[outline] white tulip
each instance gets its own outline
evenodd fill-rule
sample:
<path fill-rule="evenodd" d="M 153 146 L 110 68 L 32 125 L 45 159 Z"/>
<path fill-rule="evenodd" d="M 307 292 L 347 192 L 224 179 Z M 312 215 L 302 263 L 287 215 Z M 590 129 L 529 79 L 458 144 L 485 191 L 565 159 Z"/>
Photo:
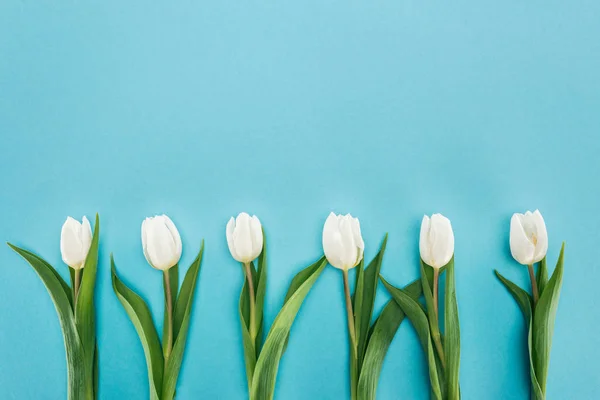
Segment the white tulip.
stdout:
<path fill-rule="evenodd" d="M 250 217 L 249 213 L 241 212 L 236 218 L 231 217 L 226 226 L 226 236 L 229 249 L 233 258 L 238 261 L 243 263 L 247 263 L 252 261 L 258 257 L 262 251 L 263 247 L 263 238 L 262 227 L 259 219 L 255 216 Z"/>
<path fill-rule="evenodd" d="M 153 268 L 164 271 L 172 267 L 178 263 L 180 259 L 182 251 L 182 244 L 179 232 L 169 217 L 164 215 L 144 219 L 141 230 L 143 250 L 144 254 L 147 261 Z"/>
<path fill-rule="evenodd" d="M 359 220 L 348 214 L 344 216 L 335 214 L 331 212 L 324 225 L 322 242 L 325 255 L 328 261 L 333 267 L 347 271 L 359 264 L 363 257 L 364 249 L 364 244 L 361 233 Z"/>
<path fill-rule="evenodd" d="M 521 264 L 526 265 L 531 265 L 540 261 L 546 256 L 548 245 L 548 239 L 547 232 L 544 220 L 538 209 L 532 213 L 528 211 L 524 214 L 515 213 L 511 218 L 510 233 L 510 247 L 512 256 Z"/>
<path fill-rule="evenodd" d="M 85 261 L 91 245 L 92 239 L 92 233 L 90 224 L 86 217 L 84 216 L 81 223 L 69 216 L 62 227 L 60 245 L 63 262 L 74 269 L 81 269 L 84 267 Z"/>
<path fill-rule="evenodd" d="M 425 215 L 422 221 L 419 246 L 421 259 L 428 265 L 434 268 L 438 269 L 446 265 L 451 259 L 454 253 L 454 236 L 450 220 L 440 214 L 433 214 L 431 218 Z"/>

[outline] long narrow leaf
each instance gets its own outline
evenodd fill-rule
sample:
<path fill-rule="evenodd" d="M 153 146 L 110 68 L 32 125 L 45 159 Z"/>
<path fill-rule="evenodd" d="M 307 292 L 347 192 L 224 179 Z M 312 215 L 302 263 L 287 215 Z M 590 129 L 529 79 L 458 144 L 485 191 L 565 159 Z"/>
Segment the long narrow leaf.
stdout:
<path fill-rule="evenodd" d="M 149 378 L 150 396 L 150 400 L 161 400 L 162 382 L 164 364 L 164 360 L 160 343 L 156 329 L 149 309 L 145 301 L 138 295 L 130 289 L 118 278 L 113 257 L 111 256 L 111 274 L 113 289 L 132 322 L 139 336 L 144 352 L 146 360 Z"/>
<path fill-rule="evenodd" d="M 456 295 L 454 268 L 454 256 L 447 265 L 446 272 L 445 303 L 445 325 L 444 348 L 446 359 L 445 377 L 447 388 L 447 396 L 448 400 L 460 400 L 459 376 L 460 356 L 460 333 L 458 309 Z"/>
<path fill-rule="evenodd" d="M 204 246 L 204 241 L 198 255 L 188 270 L 184 279 L 181 290 L 177 300 L 177 304 L 175 308 L 175 313 L 179 326 L 176 340 L 175 340 L 172 351 L 167 361 L 167 365 L 164 372 L 162 394 L 161 400 L 171 400 L 175 398 L 176 386 L 183 359 L 190 321 L 190 316 L 202 258 Z"/>
<path fill-rule="evenodd" d="M 306 296 L 327 264 L 322 258 L 318 263 L 318 268 L 314 271 L 312 275 L 305 280 L 285 303 L 274 321 L 257 362 L 252 384 L 251 398 L 254 400 L 273 400 L 276 379 L 280 361 L 286 340 L 296 316 Z M 313 264 L 306 269 L 312 270 L 315 268 Z"/>
<path fill-rule="evenodd" d="M 354 333 L 356 340 L 356 347 L 350 337 L 348 342 L 349 346 L 349 359 L 350 379 L 351 399 L 355 400 L 357 395 L 358 381 L 361 367 L 359 357 L 360 337 L 362 318 L 362 311 L 364 288 L 364 257 L 355 268 L 356 272 L 356 283 L 353 296 L 352 295 L 354 327 Z"/>
<path fill-rule="evenodd" d="M 322 256 L 317 262 L 306 268 L 297 273 L 292 280 L 289 287 L 284 300 L 284 305 L 289 299 L 308 278 L 310 278 L 321 265 L 321 263 L 326 261 L 325 256 Z M 289 336 L 284 343 L 283 353 L 286 351 L 289 339 Z"/>
<path fill-rule="evenodd" d="M 537 377 L 534 360 L 535 358 L 534 349 L 532 345 L 532 332 L 533 326 L 532 303 L 531 295 L 503 276 L 498 271 L 494 271 L 496 275 L 516 301 L 524 316 L 528 329 L 528 347 L 529 353 L 530 375 L 532 386 L 532 391 L 534 395 L 534 400 L 543 400 L 543 395 Z"/>
<path fill-rule="evenodd" d="M 371 400 L 376 398 L 376 392 L 379 379 L 385 357 L 398 328 L 405 317 L 404 313 L 393 299 L 388 302 L 371 328 L 358 385 L 358 400 Z M 415 280 L 404 288 L 404 289 L 416 302 L 422 293 L 422 285 L 421 280 Z M 424 273 L 431 281 L 432 273 L 431 267 Z M 446 268 L 442 268 L 441 272 Z"/>
<path fill-rule="evenodd" d="M 202 260 L 204 248 L 204 242 L 203 240 L 199 253 L 186 273 L 186 275 L 182 284 L 175 304 L 173 324 L 174 340 L 178 337 L 185 315 L 188 304 L 191 300 L 191 298 L 195 289 L 195 280 L 191 278 L 194 271 L 190 271 L 197 263 L 199 268 Z"/>
<path fill-rule="evenodd" d="M 429 374 L 432 392 L 435 399 L 442 399 L 441 389 L 437 372 L 435 357 L 427 317 L 421 305 L 410 296 L 410 294 L 401 289 L 395 288 L 382 277 L 381 278 L 382 282 L 393 298 L 410 320 L 416 331 L 421 342 L 423 348 L 427 355 Z"/>
<path fill-rule="evenodd" d="M 255 323 L 257 331 L 257 336 L 254 343 L 256 350 L 256 358 L 259 355 L 262 342 L 262 336 L 264 321 L 263 322 L 264 303 L 266 294 L 267 274 L 267 253 L 266 238 L 263 231 L 263 248 L 257 262 L 256 286 L 255 309 Z"/>
<path fill-rule="evenodd" d="M 58 315 L 61 328 L 63 333 L 67 362 L 68 386 L 68 400 L 75 400 L 85 399 L 86 387 L 84 363 L 84 355 L 83 351 L 77 330 L 70 300 L 69 301 L 70 290 L 64 281 L 59 276 L 55 269 L 42 259 L 30 252 L 8 243 L 8 245 L 28 262 L 38 275 L 44 284 L 53 302 Z"/>
<path fill-rule="evenodd" d="M 179 286 L 179 267 L 177 263 L 176 265 L 170 268 L 167 272 L 169 274 L 171 305 L 175 307 L 177 299 L 178 290 Z M 166 356 L 167 346 L 164 345 L 168 332 L 169 322 L 168 322 L 167 299 L 168 295 L 163 276 L 163 288 L 165 300 L 164 302 L 163 329 L 162 340 L 163 346 L 163 356 Z M 173 332 L 172 343 L 174 343 L 176 336 L 175 332 L 175 328 L 173 325 Z"/>
<path fill-rule="evenodd" d="M 240 296 L 239 309 L 240 322 L 242 333 L 242 341 L 244 353 L 245 366 L 248 388 L 249 392 L 251 390 L 252 380 L 257 357 L 259 352 L 255 345 L 255 340 L 252 339 L 250 333 L 250 299 L 247 279 L 244 277 L 244 282 Z M 250 267 L 254 286 L 255 288 L 258 281 L 258 275 L 252 263 L 251 262 Z M 242 264 L 242 268 L 245 276 L 244 266 Z"/>
<path fill-rule="evenodd" d="M 542 295 L 548 280 L 547 260 L 545 256 L 540 262 L 538 267 L 536 280 L 538 288 L 539 293 L 540 297 Z"/>
<path fill-rule="evenodd" d="M 445 357 L 441 343 L 441 335 L 439 325 L 439 315 L 436 315 L 434 305 L 431 281 L 428 278 L 426 271 L 426 264 L 420 259 L 420 267 L 422 288 L 425 300 L 432 338 L 434 344 L 437 348 L 437 355 L 443 365 L 445 362 Z M 431 266 L 427 266 L 427 268 L 433 271 Z"/>
<path fill-rule="evenodd" d="M 536 364 L 535 368 L 541 389 L 544 394 L 546 393 L 546 383 L 550 357 L 555 320 L 562 283 L 565 245 L 563 243 L 557 264 L 555 269 L 536 305 L 533 317 L 533 344 L 535 351 L 535 360 Z"/>
<path fill-rule="evenodd" d="M 77 328 L 80 336 L 85 358 L 86 380 L 86 394 L 87 398 L 93 398 L 94 360 L 94 356 L 96 345 L 96 332 L 94 298 L 98 256 L 99 236 L 100 228 L 99 217 L 97 213 L 96 215 L 92 242 L 85 261 L 77 299 L 75 303 L 75 316 Z"/>
<path fill-rule="evenodd" d="M 360 322 L 357 326 L 358 356 L 359 369 L 360 371 L 369 339 L 369 333 L 376 296 L 377 287 L 379 282 L 379 276 L 388 238 L 387 233 L 384 238 L 379 251 L 375 257 L 364 271 L 364 278 L 362 300 L 360 307 Z"/>

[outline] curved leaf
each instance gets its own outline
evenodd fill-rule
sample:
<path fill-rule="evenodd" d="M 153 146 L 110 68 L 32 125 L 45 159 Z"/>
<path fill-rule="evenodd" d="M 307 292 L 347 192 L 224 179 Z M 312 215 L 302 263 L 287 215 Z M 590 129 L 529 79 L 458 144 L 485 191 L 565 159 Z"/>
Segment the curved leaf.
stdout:
<path fill-rule="evenodd" d="M 424 350 L 427 354 L 430 381 L 433 396 L 437 399 L 442 400 L 441 388 L 436 366 L 436 362 L 429 327 L 429 323 L 426 315 L 421 305 L 416 301 L 405 291 L 394 287 L 381 277 L 382 282 L 390 294 L 406 315 L 410 319 L 412 324 L 415 328 Z"/>
<path fill-rule="evenodd" d="M 535 400 L 542 400 L 544 397 L 543 393 L 538 381 L 536 372 L 534 359 L 535 359 L 534 349 L 532 343 L 533 329 L 532 300 L 530 295 L 524 290 L 503 276 L 498 271 L 494 271 L 496 275 L 516 301 L 522 311 L 528 327 L 528 345 L 529 353 L 530 375 L 533 395 Z"/>
<path fill-rule="evenodd" d="M 326 261 L 321 258 L 318 263 L 318 268 L 298 288 L 285 303 L 275 319 L 267 337 L 257 362 L 252 384 L 252 389 L 250 398 L 254 400 L 269 400 L 273 399 L 276 379 L 280 360 L 283 353 L 284 346 L 295 318 L 306 296 L 319 276 L 322 272 L 326 265 Z M 314 264 L 306 268 L 310 270 L 314 269 Z"/>
<path fill-rule="evenodd" d="M 320 267 L 322 262 L 326 262 L 325 256 L 322 256 L 317 262 L 306 268 L 297 273 L 292 280 L 289 287 L 284 300 L 284 305 L 290 298 L 306 280 L 312 276 Z M 289 339 L 289 336 L 284 343 L 283 353 L 286 351 Z"/>
<path fill-rule="evenodd" d="M 563 243 L 557 264 L 555 269 L 536 305 L 533 317 L 533 343 L 535 358 L 535 369 L 539 383 L 543 393 L 546 394 L 546 384 L 555 320 L 562 283 L 563 272 L 564 252 L 565 245 Z"/>
<path fill-rule="evenodd" d="M 379 251 L 375 257 L 364 271 L 363 287 L 362 292 L 362 302 L 355 306 L 357 338 L 358 344 L 358 359 L 359 371 L 361 370 L 369 337 L 369 333 L 379 279 L 379 275 L 387 243 L 388 235 L 386 234 L 384 238 Z"/>
<path fill-rule="evenodd" d="M 245 366 L 248 388 L 249 392 L 251 389 L 252 379 L 256 362 L 260 349 L 256 347 L 257 341 L 252 339 L 250 332 L 250 299 L 247 279 L 243 263 L 241 264 L 244 278 L 244 282 L 243 284 L 239 302 L 239 310 L 240 322 L 242 333 L 242 341 L 244 353 Z M 256 289 L 258 281 L 258 274 L 254 266 L 254 263 L 250 263 L 250 269 L 254 286 Z"/>
<path fill-rule="evenodd" d="M 446 268 L 445 305 L 445 325 L 444 348 L 446 360 L 445 377 L 447 388 L 447 396 L 448 400 L 460 400 L 459 376 L 460 356 L 460 332 L 458 310 L 456 295 L 454 269 L 454 256 L 448 264 Z"/>
<path fill-rule="evenodd" d="M 202 242 L 201 248 L 196 258 L 188 270 L 182 284 L 181 290 L 177 299 L 174 316 L 174 329 L 177 325 L 177 334 L 172 351 L 167 361 L 166 368 L 164 372 L 162 394 L 161 400 L 170 400 L 175 398 L 176 386 L 184 354 L 190 320 L 190 315 L 199 273 L 204 247 L 204 242 Z"/>
<path fill-rule="evenodd" d="M 540 297 L 542 295 L 546 285 L 548 281 L 548 278 L 547 261 L 545 256 L 540 262 L 539 265 L 537 272 L 536 280 L 538 288 L 539 293 Z"/>
<path fill-rule="evenodd" d="M 386 305 L 375 322 L 369 340 L 362 366 L 358 384 L 358 400 L 371 400 L 376 398 L 376 391 L 379 378 L 385 356 L 398 328 L 405 317 L 404 312 L 392 298 Z"/>
<path fill-rule="evenodd" d="M 58 315 L 61 328 L 63 333 L 67 362 L 68 386 L 68 400 L 78 400 L 86 398 L 86 382 L 84 364 L 84 353 L 78 333 L 70 299 L 70 289 L 54 268 L 44 260 L 30 252 L 8 243 L 10 247 L 28 262 L 38 275 L 44 284 L 53 302 Z"/>
<path fill-rule="evenodd" d="M 169 283 L 171 302 L 173 308 L 175 308 L 177 299 L 179 284 L 179 266 L 180 265 L 176 264 L 167 271 L 169 278 Z M 164 345 L 168 334 L 169 321 L 168 320 L 169 316 L 167 308 L 167 304 L 168 296 L 166 283 L 164 279 L 164 273 L 163 275 L 163 283 L 164 301 L 163 324 L 162 340 L 163 348 L 163 357 L 166 357 L 167 346 Z M 175 326 L 173 326 L 172 343 L 174 343 L 176 337 Z M 174 312 L 173 317 L 174 319 Z"/>
<path fill-rule="evenodd" d="M 98 257 L 99 235 L 100 226 L 98 213 L 96 215 L 94 229 L 91 245 L 86 258 L 83 270 L 82 277 L 77 298 L 75 302 L 75 316 L 77 328 L 80 336 L 85 358 L 86 380 L 86 394 L 87 398 L 93 398 L 94 364 L 94 357 L 96 346 L 95 317 L 94 297 Z"/>
<path fill-rule="evenodd" d="M 149 308 L 143 299 L 129 288 L 118 278 L 113 257 L 111 256 L 111 274 L 113 289 L 119 300 L 125 309 L 135 328 L 142 344 L 146 360 L 149 378 L 150 394 L 150 400 L 161 400 L 162 381 L 163 377 L 164 360 L 160 343 L 158 336 Z"/>
<path fill-rule="evenodd" d="M 257 330 L 257 336 L 254 343 L 256 350 L 256 358 L 259 355 L 262 342 L 262 335 L 264 322 L 263 319 L 264 301 L 266 293 L 267 273 L 267 262 L 266 258 L 267 254 L 266 238 L 263 231 L 263 248 L 257 262 L 257 271 L 255 285 L 256 290 L 255 303 L 255 322 Z"/>

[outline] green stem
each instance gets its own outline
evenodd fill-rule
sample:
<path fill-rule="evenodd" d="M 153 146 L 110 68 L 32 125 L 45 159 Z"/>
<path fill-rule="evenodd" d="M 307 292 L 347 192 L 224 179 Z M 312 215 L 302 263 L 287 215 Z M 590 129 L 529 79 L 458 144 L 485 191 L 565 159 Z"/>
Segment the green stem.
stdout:
<path fill-rule="evenodd" d="M 352 298 L 350 292 L 348 273 L 348 270 L 343 270 L 343 276 L 345 296 L 348 325 L 348 329 L 351 343 L 351 398 L 352 400 L 356 399 L 357 393 L 358 373 L 357 344 L 353 310 L 352 305 Z"/>
<path fill-rule="evenodd" d="M 255 316 L 255 293 L 253 280 L 251 271 L 251 267 L 249 262 L 243 263 L 246 277 L 248 285 L 249 298 L 250 318 L 250 326 L 249 333 L 254 344 L 255 342 L 257 334 Z"/>
<path fill-rule="evenodd" d="M 172 349 L 173 333 L 173 310 L 171 289 L 170 278 L 169 270 L 163 271 L 166 302 L 167 321 L 167 329 L 166 336 L 163 341 L 164 341 L 163 346 L 165 346 L 165 357 L 164 362 L 166 367 Z"/>
<path fill-rule="evenodd" d="M 537 284 L 535 277 L 533 265 L 532 264 L 528 265 L 528 269 L 531 282 L 534 305 L 534 309 L 539 299 L 539 294 Z"/>

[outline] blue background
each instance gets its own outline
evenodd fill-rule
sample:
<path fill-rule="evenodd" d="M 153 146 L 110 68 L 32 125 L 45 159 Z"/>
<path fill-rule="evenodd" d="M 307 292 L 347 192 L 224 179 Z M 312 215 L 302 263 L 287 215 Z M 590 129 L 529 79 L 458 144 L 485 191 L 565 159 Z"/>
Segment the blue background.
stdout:
<path fill-rule="evenodd" d="M 59 232 L 65 217 L 100 214 L 102 227 L 97 301 L 100 349 L 101 399 L 146 399 L 148 395 L 145 361 L 137 335 L 110 286 L 108 255 L 113 251 L 123 279 L 148 300 L 158 323 L 162 323 L 161 274 L 147 266 L 141 250 L 140 227 L 143 217 L 166 212 L 178 226 L 184 242 L 183 265 L 190 265 L 203 237 L 207 247 L 193 312 L 193 321 L 178 389 L 179 399 L 241 399 L 247 396 L 237 307 L 243 276 L 227 250 L 224 231 L 228 217 L 244 210 L 258 215 L 266 228 L 270 249 L 266 321 L 272 323 L 292 276 L 321 255 L 321 226 L 331 209 L 360 217 L 368 260 L 373 257 L 385 232 L 391 234 L 382 273 L 398 286 L 418 277 L 418 229 L 423 213 L 442 212 L 452 220 L 456 237 L 456 273 L 462 337 L 461 386 L 464 399 L 526 399 L 529 389 L 524 323 L 516 304 L 492 274 L 495 267 L 527 288 L 527 271 L 511 259 L 507 243 L 510 214 L 539 207 L 545 217 L 550 237 L 549 259 L 553 267 L 562 240 L 567 241 L 564 283 L 557 319 L 548 386 L 549 399 L 595 399 L 600 382 L 597 364 L 600 354 L 597 283 L 600 233 L 597 209 L 600 192 L 600 2 L 594 1 L 402 1 L 357 2 L 353 1 L 221 1 L 207 2 L 179 1 L 161 5 L 131 1 L 50 2 L 8 1 L 0 2 L 0 238 L 39 252 L 66 275 L 59 251 Z M 0 246 L 0 399 L 59 399 L 66 395 L 66 371 L 61 331 L 49 296 L 31 268 L 6 246 Z M 281 365 L 276 394 L 277 399 L 348 399 L 347 340 L 341 274 L 329 266 L 314 287 L 296 320 L 290 345 Z M 378 392 L 381 399 L 427 399 L 428 387 L 424 358 L 411 325 L 405 322 L 397 334 L 386 359 Z M 388 297 L 381 287 L 376 306 L 381 307 Z"/>

